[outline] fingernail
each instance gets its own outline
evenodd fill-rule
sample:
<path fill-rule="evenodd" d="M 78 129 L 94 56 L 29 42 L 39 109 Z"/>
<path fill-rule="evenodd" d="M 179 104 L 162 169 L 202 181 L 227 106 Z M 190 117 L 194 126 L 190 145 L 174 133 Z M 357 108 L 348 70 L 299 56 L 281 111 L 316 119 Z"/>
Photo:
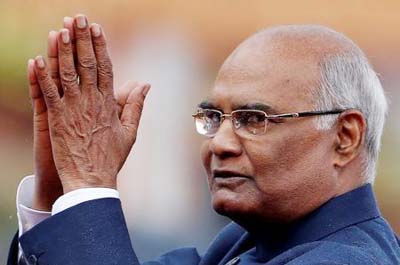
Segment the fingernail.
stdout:
<path fill-rule="evenodd" d="M 77 23 L 77 27 L 81 29 L 84 29 L 87 25 L 86 17 L 83 15 L 78 15 L 76 18 Z"/>
<path fill-rule="evenodd" d="M 93 23 L 91 27 L 92 32 L 93 36 L 98 37 L 101 35 L 101 29 L 99 25 L 95 23 Z"/>
<path fill-rule="evenodd" d="M 61 34 L 62 40 L 64 44 L 68 44 L 70 40 L 69 31 L 68 29 L 62 29 L 60 30 Z"/>
<path fill-rule="evenodd" d="M 27 65 L 28 63 L 28 67 L 30 67 L 34 64 L 34 60 L 33 59 L 29 59 Z"/>
<path fill-rule="evenodd" d="M 65 24 L 71 21 L 72 20 L 74 20 L 70 17 L 64 17 L 63 21 Z"/>
<path fill-rule="evenodd" d="M 45 63 L 42 56 L 37 56 L 36 59 L 36 63 L 39 68 L 43 69 L 45 67 Z"/>
<path fill-rule="evenodd" d="M 58 34 L 57 33 L 56 31 L 52 30 L 49 32 L 49 36 L 54 35 Z"/>
<path fill-rule="evenodd" d="M 150 89 L 151 85 L 150 84 L 146 84 L 143 88 L 142 93 L 145 97 L 148 93 Z"/>

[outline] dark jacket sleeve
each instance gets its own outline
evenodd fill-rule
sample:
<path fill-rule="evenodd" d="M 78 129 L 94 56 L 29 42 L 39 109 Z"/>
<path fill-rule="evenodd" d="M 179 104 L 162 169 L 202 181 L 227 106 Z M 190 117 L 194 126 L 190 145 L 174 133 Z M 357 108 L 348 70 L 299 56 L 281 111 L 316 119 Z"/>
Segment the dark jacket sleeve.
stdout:
<path fill-rule="evenodd" d="M 17 265 L 18 257 L 18 231 L 17 231 L 13 238 L 10 246 L 9 253 L 7 261 L 7 265 Z"/>
<path fill-rule="evenodd" d="M 40 223 L 22 235 L 19 240 L 21 244 L 25 257 L 33 264 L 92 265 L 129 265 L 140 264 L 133 249 L 119 199 L 105 198 L 86 202 L 79 204 L 49 218 Z M 189 247 L 171 252 L 148 264 L 183 264 L 194 265 L 199 263 L 200 258 L 196 250 Z M 9 258 L 15 261 L 15 246 Z M 14 244 L 19 245 L 14 240 Z"/>

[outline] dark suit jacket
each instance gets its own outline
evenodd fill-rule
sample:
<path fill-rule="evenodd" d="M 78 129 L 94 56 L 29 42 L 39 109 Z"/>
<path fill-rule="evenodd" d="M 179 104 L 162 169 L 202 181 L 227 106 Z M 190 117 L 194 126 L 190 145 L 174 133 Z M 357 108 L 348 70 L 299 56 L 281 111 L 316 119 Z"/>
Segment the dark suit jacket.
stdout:
<path fill-rule="evenodd" d="M 382 218 L 376 205 L 371 186 L 366 185 L 331 200 L 304 218 L 289 227 L 266 226 L 262 234 L 250 234 L 235 223 L 231 223 L 219 233 L 204 255 L 200 256 L 195 248 L 181 248 L 165 254 L 154 261 L 143 263 L 149 265 L 165 265 L 169 264 L 196 265 L 237 264 L 267 264 L 271 265 L 284 264 L 296 265 L 305 264 L 400 264 L 400 250 L 399 241 L 388 223 Z M 34 264 L 59 265 L 73 264 L 98 265 L 122 265 L 139 264 L 131 243 L 119 199 L 100 199 L 82 203 L 45 220 L 24 234 L 19 240 L 28 261 Z M 8 265 L 16 265 L 17 242 L 16 237 L 10 251 Z M 132 244 L 136 243 L 133 237 Z"/>

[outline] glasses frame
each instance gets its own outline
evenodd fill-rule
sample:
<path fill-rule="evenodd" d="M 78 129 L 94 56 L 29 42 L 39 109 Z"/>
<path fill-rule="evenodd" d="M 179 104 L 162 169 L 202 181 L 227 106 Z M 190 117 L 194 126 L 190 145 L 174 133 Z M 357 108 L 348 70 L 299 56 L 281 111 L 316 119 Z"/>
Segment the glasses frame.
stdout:
<path fill-rule="evenodd" d="M 232 118 L 233 114 L 239 112 L 257 112 L 264 115 L 266 120 L 271 120 L 291 118 L 308 117 L 312 116 L 329 115 L 340 114 L 350 109 L 337 109 L 322 111 L 311 111 L 297 112 L 277 114 L 269 115 L 265 111 L 253 109 L 242 109 L 235 110 L 230 113 L 224 113 L 221 111 L 214 109 L 203 109 L 199 108 L 195 114 L 191 114 L 194 119 L 199 118 L 199 115 L 206 111 L 212 111 L 220 113 L 221 117 L 218 128 L 214 134 L 207 135 L 198 133 L 204 136 L 211 137 L 215 136 L 219 128 L 225 119 L 226 118 L 231 118 L 233 127 L 235 128 L 234 122 Z M 257 135 L 265 134 L 267 126 L 267 122 L 265 122 L 264 128 L 263 132 Z"/>

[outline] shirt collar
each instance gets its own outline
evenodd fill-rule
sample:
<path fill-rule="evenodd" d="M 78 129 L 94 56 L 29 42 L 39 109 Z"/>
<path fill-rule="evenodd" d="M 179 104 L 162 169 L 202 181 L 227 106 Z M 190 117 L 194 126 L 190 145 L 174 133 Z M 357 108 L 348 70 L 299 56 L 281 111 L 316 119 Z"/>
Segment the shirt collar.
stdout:
<path fill-rule="evenodd" d="M 276 230 L 272 234 L 279 235 L 279 241 L 266 237 L 261 238 L 256 235 L 253 238 L 256 244 L 256 255 L 259 260 L 268 260 L 288 249 L 300 244 L 320 240 L 346 227 L 380 216 L 380 213 L 376 203 L 371 184 L 367 184 L 358 188 L 334 198 L 330 200 L 303 218 L 288 227 L 272 228 Z"/>

